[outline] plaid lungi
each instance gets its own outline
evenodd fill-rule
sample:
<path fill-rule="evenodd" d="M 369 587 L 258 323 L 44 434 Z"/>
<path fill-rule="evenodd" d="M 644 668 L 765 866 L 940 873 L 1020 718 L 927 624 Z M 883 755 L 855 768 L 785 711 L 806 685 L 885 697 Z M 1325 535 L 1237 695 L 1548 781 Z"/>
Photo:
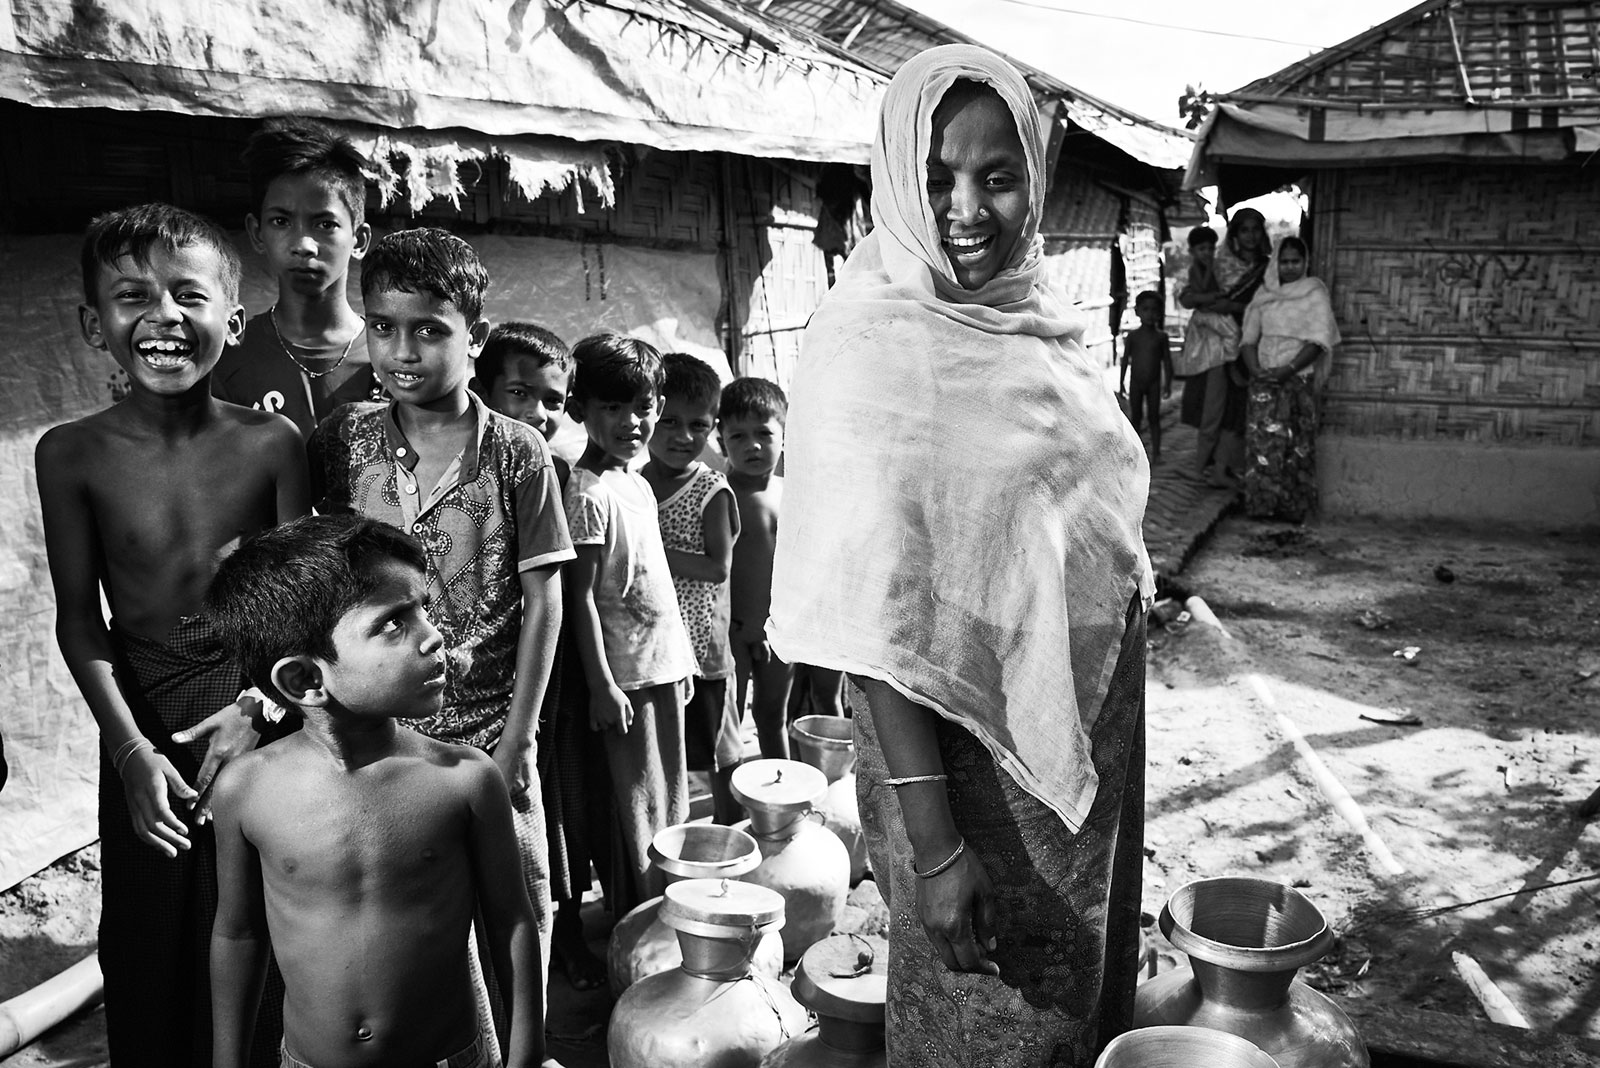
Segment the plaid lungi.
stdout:
<path fill-rule="evenodd" d="M 120 777 L 102 754 L 99 797 L 103 905 L 99 931 L 99 955 L 104 978 L 109 1056 L 114 1065 L 211 1066 L 209 943 L 217 902 L 216 853 L 212 825 L 195 826 L 184 808 L 176 812 L 188 826 L 192 848 L 172 860 L 136 838 Z M 140 731 L 193 784 L 207 748 L 205 741 L 185 746 L 171 742 L 170 734 L 193 726 L 234 701 L 245 682 L 239 668 L 222 649 L 208 623 L 196 616 L 183 619 L 162 642 L 111 627 L 117 679 Z M 281 1035 L 283 985 L 275 964 L 270 964 L 252 1048 L 252 1068 L 276 1066 Z"/>

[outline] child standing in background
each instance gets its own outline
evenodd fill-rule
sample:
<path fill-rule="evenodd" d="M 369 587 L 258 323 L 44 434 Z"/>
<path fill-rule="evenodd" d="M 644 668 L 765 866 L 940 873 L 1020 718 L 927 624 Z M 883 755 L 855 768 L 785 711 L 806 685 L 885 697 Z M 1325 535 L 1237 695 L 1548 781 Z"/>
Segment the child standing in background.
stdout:
<path fill-rule="evenodd" d="M 563 626 L 539 718 L 537 767 L 546 820 L 551 894 L 555 906 L 550 962 L 560 965 L 574 989 L 591 990 L 605 983 L 605 965 L 590 950 L 584 937 L 580 910 L 582 896 L 591 886 L 592 843 L 605 835 L 607 824 L 599 817 L 609 810 L 609 783 L 602 747 L 588 727 L 586 691 L 567 628 Z M 526 321 L 495 324 L 475 364 L 473 388 L 493 410 L 533 427 L 548 444 L 562 426 L 574 365 L 565 341 L 544 327 Z M 551 458 L 563 493 L 570 476 L 571 464 L 551 450 Z M 594 804 L 597 791 L 603 803 Z"/>
<path fill-rule="evenodd" d="M 474 358 L 488 337 L 489 325 L 481 316 L 488 275 L 469 243 L 439 228 L 394 232 L 375 244 L 362 267 L 362 290 L 375 369 L 393 402 L 345 405 L 323 422 L 311 439 L 313 494 L 323 514 L 355 513 L 388 522 L 417 537 L 427 551 L 430 615 L 443 634 L 450 667 L 441 711 L 412 725 L 436 740 L 479 747 L 493 755 L 509 787 L 524 878 L 540 929 L 541 961 L 548 959 L 551 924 L 546 831 L 542 798 L 535 782 L 535 734 L 561 626 L 560 565 L 574 557 L 554 468 L 542 437 L 528 426 L 492 412 L 467 388 Z"/>
<path fill-rule="evenodd" d="M 611 777 L 622 855 L 608 858 L 606 902 L 616 916 L 662 891 L 662 879 L 649 862 L 648 847 L 656 832 L 688 819 L 688 787 L 683 747 L 685 689 L 699 668 L 678 607 L 650 485 L 628 467 L 645 452 L 661 410 L 661 356 L 647 343 L 617 334 L 602 334 L 579 341 L 572 354 L 577 367 L 568 412 L 584 426 L 589 440 L 564 493 L 568 519 L 578 556 L 566 576 L 569 624 L 588 687 L 590 728 L 602 732 Z"/>
<path fill-rule="evenodd" d="M 270 119 L 248 139 L 243 158 L 250 177 L 253 210 L 245 219 L 246 236 L 277 282 L 277 298 L 270 310 L 250 316 L 239 345 L 224 353 L 213 375 L 212 392 L 217 399 L 286 415 L 306 438 L 337 406 L 380 396 L 369 358 L 363 318 L 350 306 L 346 292 L 351 263 L 360 261 L 371 244 L 372 230 L 365 220 L 365 159 L 347 139 L 320 123 L 304 118 Z"/>
<path fill-rule="evenodd" d="M 739 378 L 723 389 L 719 409 L 719 436 L 729 467 L 728 481 L 735 495 L 741 536 L 734 548 L 730 577 L 731 616 L 730 631 L 737 681 L 736 701 L 741 716 L 748 696 L 763 758 L 787 758 L 789 753 L 786 723 L 793 668 L 777 658 L 766 641 L 765 627 L 770 609 L 772 566 L 782 495 L 782 480 L 775 472 L 782 456 L 788 399 L 776 384 L 759 378 Z"/>
<path fill-rule="evenodd" d="M 681 352 L 664 355 L 663 409 L 648 446 L 651 457 L 641 472 L 654 493 L 668 562 L 683 619 L 698 662 L 694 692 L 685 709 L 685 754 L 689 770 L 711 770 L 714 821 L 731 825 L 743 817 L 731 791 L 731 774 L 740 759 L 739 716 L 727 683 L 734 670 L 729 634 L 730 607 L 728 579 L 739 528 L 738 511 L 726 477 L 697 460 L 716 426 L 721 386 L 717 373 L 706 363 Z"/>
<path fill-rule="evenodd" d="M 1150 461 L 1159 461 L 1161 453 L 1161 427 L 1160 406 L 1162 398 L 1171 396 L 1173 369 L 1169 339 L 1159 325 L 1162 313 L 1162 298 L 1156 290 L 1138 294 L 1135 303 L 1135 311 L 1141 325 L 1126 336 L 1119 378 L 1119 393 L 1127 382 L 1129 402 L 1128 413 L 1135 432 L 1139 433 L 1144 416 L 1148 414 L 1150 426 Z"/>

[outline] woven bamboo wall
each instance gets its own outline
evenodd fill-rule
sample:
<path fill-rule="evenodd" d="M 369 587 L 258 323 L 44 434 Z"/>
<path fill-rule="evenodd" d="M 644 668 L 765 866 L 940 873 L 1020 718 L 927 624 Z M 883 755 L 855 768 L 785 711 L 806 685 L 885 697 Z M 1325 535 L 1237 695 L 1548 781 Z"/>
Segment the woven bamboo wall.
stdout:
<path fill-rule="evenodd" d="M 1122 327 L 1138 325 L 1132 317 L 1132 299 L 1140 292 L 1161 287 L 1163 274 L 1160 236 L 1161 214 L 1153 200 L 1114 191 L 1098 181 L 1086 170 L 1064 165 L 1058 168 L 1047 197 L 1041 230 L 1045 237 L 1046 278 L 1082 309 L 1091 321 L 1083 342 L 1093 355 L 1110 361 L 1112 332 L 1109 316 L 1113 278 L 1113 246 L 1121 252 L 1128 294 Z"/>
<path fill-rule="evenodd" d="M 787 390 L 791 380 L 803 329 L 829 287 L 825 255 L 814 242 L 822 207 L 815 190 L 819 168 L 810 164 L 729 157 L 728 161 L 732 227 L 737 238 L 733 263 L 730 311 L 740 330 L 734 369 L 741 374 L 771 379 Z"/>
<path fill-rule="evenodd" d="M 1440 165 L 1319 175 L 1314 212 L 1319 215 L 1317 260 L 1329 281 L 1344 339 L 1330 376 L 1326 426 L 1348 434 L 1419 439 L 1600 447 L 1600 212 L 1600 168 Z"/>

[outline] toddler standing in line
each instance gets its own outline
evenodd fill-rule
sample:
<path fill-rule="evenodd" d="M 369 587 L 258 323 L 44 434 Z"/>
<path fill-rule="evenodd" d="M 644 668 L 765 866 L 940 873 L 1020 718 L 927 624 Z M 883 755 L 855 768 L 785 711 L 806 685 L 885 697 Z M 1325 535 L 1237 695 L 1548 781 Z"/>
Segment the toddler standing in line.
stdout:
<path fill-rule="evenodd" d="M 1128 388 L 1128 414 L 1136 434 L 1140 431 L 1143 418 L 1148 413 L 1150 428 L 1150 461 L 1159 461 L 1161 453 L 1161 430 L 1160 405 L 1163 397 L 1171 395 L 1173 372 L 1170 341 L 1159 325 L 1162 312 L 1161 295 L 1155 291 L 1147 291 L 1137 295 L 1135 309 L 1141 325 L 1126 336 L 1119 378 L 1119 393 L 1126 381 Z"/>
<path fill-rule="evenodd" d="M 711 770 L 714 821 L 730 825 L 743 817 L 731 791 L 731 774 L 740 760 L 739 715 L 727 683 L 734 670 L 729 634 L 730 609 L 728 579 L 739 528 L 738 511 L 726 477 L 698 460 L 716 424 L 721 388 L 717 373 L 706 363 L 681 352 L 664 355 L 663 410 L 649 442 L 650 459 L 641 470 L 657 501 L 662 536 L 680 608 L 698 663 L 693 694 L 685 709 L 685 753 L 689 770 Z"/>
<path fill-rule="evenodd" d="M 642 340 L 604 333 L 579 341 L 572 354 L 577 367 L 568 412 L 585 427 L 589 442 L 573 470 L 565 492 L 567 519 L 578 555 L 566 577 L 569 625 L 589 691 L 589 723 L 602 734 L 611 776 L 620 854 L 609 857 L 606 902 L 616 916 L 662 891 L 662 880 L 650 864 L 647 849 L 655 833 L 688 818 L 688 785 L 683 746 L 685 690 L 698 666 L 679 611 L 660 530 L 655 498 L 646 480 L 628 467 L 644 453 L 661 411 L 662 365 L 658 352 Z"/>
<path fill-rule="evenodd" d="M 786 723 L 793 668 L 776 657 L 767 642 L 765 629 L 770 607 L 772 567 L 782 495 L 782 479 L 775 472 L 782 455 L 788 401 L 781 389 L 770 381 L 749 377 L 735 380 L 723 390 L 719 406 L 719 436 L 729 467 L 728 480 L 736 499 L 741 536 L 734 548 L 730 576 L 731 617 L 730 632 L 737 677 L 736 703 L 741 715 L 749 698 L 763 758 L 787 758 L 789 754 Z"/>

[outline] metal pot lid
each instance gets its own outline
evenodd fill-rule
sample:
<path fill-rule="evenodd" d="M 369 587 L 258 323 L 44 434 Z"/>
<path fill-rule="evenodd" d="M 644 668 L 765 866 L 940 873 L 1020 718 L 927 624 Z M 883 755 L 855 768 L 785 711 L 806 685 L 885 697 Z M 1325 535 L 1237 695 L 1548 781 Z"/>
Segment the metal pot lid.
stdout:
<path fill-rule="evenodd" d="M 760 848 L 752 836 L 735 828 L 708 823 L 689 823 L 667 827 L 654 836 L 647 852 L 655 867 L 674 877 L 689 879 L 737 878 L 754 870 L 761 862 Z"/>
<path fill-rule="evenodd" d="M 761 759 L 742 763 L 732 772 L 731 787 L 734 797 L 749 810 L 776 814 L 799 813 L 809 809 L 825 795 L 829 784 L 826 775 L 820 770 L 798 761 L 775 759 Z"/>
<path fill-rule="evenodd" d="M 727 928 L 726 933 L 732 934 L 781 925 L 784 914 L 784 898 L 777 891 L 756 884 L 722 879 L 692 879 L 667 886 L 659 915 L 662 922 L 672 928 L 698 934 L 709 934 L 708 928 Z"/>
<path fill-rule="evenodd" d="M 888 943 L 881 937 L 862 935 L 834 934 L 816 943 L 806 951 L 796 969 L 791 990 L 795 998 L 818 1015 L 869 1024 L 884 1024 L 887 979 Z"/>

